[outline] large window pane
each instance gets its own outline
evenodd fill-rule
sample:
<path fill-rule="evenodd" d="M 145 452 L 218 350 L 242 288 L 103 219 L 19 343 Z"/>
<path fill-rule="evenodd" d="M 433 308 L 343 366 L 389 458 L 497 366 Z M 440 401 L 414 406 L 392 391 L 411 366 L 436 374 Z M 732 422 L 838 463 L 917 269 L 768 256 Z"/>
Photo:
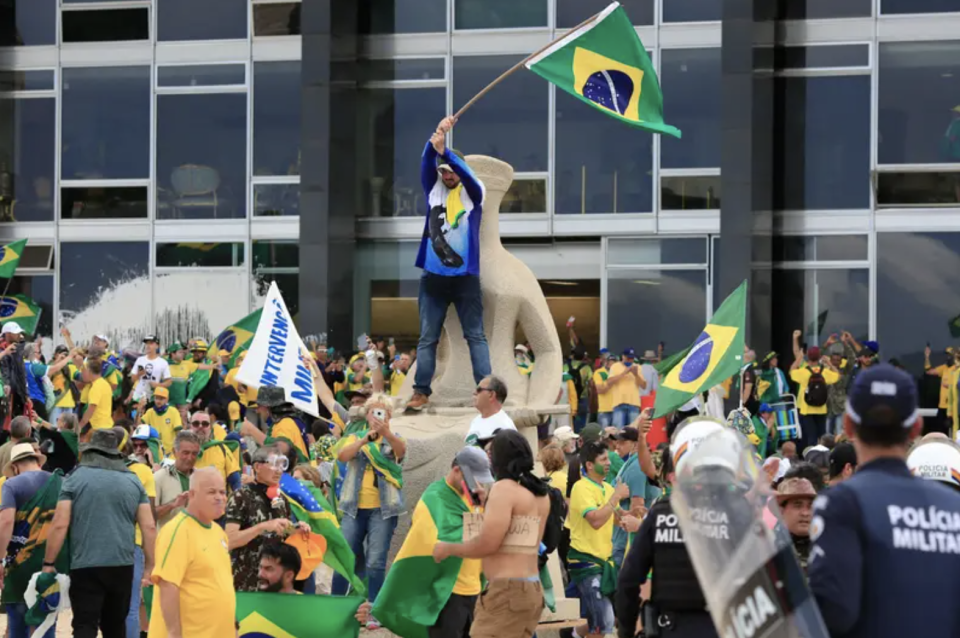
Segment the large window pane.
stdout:
<path fill-rule="evenodd" d="M 246 94 L 201 95 L 160 95 L 157 99 L 157 218 L 241 218 L 246 216 Z"/>
<path fill-rule="evenodd" d="M 156 247 L 156 266 L 160 268 L 178 268 L 199 267 L 206 268 L 229 267 L 238 267 L 244 264 L 244 243 L 190 242 L 177 242 L 175 243 L 158 243 Z"/>
<path fill-rule="evenodd" d="M 445 112 L 446 89 L 442 88 L 421 89 L 374 89 L 361 91 L 358 127 L 358 159 L 363 163 L 360 173 L 364 178 L 364 195 L 361 199 L 362 215 L 367 217 L 422 216 L 426 212 L 420 177 L 420 158 L 426 142 Z M 478 152 L 472 148 L 466 148 L 465 153 Z"/>
<path fill-rule="evenodd" d="M 516 171 L 543 171 L 548 169 L 547 152 L 548 85 L 532 73 L 514 73 L 475 104 L 454 130 L 454 143 L 463 153 L 489 155 L 510 163 Z M 454 109 L 459 108 L 498 76 L 519 61 L 515 56 L 476 56 L 454 58 L 453 85 Z M 425 138 L 431 131 L 426 129 L 423 134 Z"/>
<path fill-rule="evenodd" d="M 163 41 L 227 39 L 243 39 L 247 37 L 247 10 L 248 2 L 244 0 L 204 0 L 200 3 L 195 0 L 162 0 L 158 3 L 158 40 Z"/>
<path fill-rule="evenodd" d="M 828 261 L 837 261 L 868 260 L 868 239 L 866 235 L 832 235 L 810 236 L 788 236 L 778 235 L 773 237 L 772 242 L 773 261 L 781 262 Z M 755 254 L 761 252 L 756 247 L 763 242 L 769 243 L 770 238 L 755 238 Z"/>
<path fill-rule="evenodd" d="M 876 197 L 878 207 L 953 207 L 960 203 L 960 171 L 951 170 L 949 171 L 907 171 L 879 172 L 877 176 Z"/>
<path fill-rule="evenodd" d="M 6 0 L 0 4 L 0 47 L 42 45 L 51 45 L 56 43 L 56 0 Z"/>
<path fill-rule="evenodd" d="M 253 290 L 255 306 L 262 306 L 272 281 L 276 281 L 292 317 L 296 321 L 299 309 L 299 244 L 295 241 L 271 240 L 253 242 Z"/>
<path fill-rule="evenodd" d="M 776 128 L 782 135 L 776 148 L 776 164 L 780 178 L 776 180 L 775 209 L 782 210 L 869 208 L 870 202 L 870 75 L 857 76 L 778 78 L 775 82 L 776 112 L 783 120 Z"/>
<path fill-rule="evenodd" d="M 254 36 L 260 37 L 269 36 L 301 35 L 301 16 L 302 2 L 276 4 L 272 3 L 253 6 Z"/>
<path fill-rule="evenodd" d="M 717 174 L 707 176 L 665 176 L 661 178 L 661 194 L 660 207 L 662 211 L 681 210 L 717 210 L 721 208 L 722 196 L 722 180 Z"/>
<path fill-rule="evenodd" d="M 496 29 L 530 27 L 542 27 L 547 25 L 547 0 L 524 0 L 520 2 L 513 0 L 455 0 L 455 29 Z"/>
<path fill-rule="evenodd" d="M 5 295 L 10 296 L 21 294 L 26 296 L 33 300 L 40 308 L 41 313 L 35 334 L 47 338 L 53 337 L 54 312 L 53 307 L 53 297 L 54 279 L 52 275 L 37 275 L 33 276 L 17 276 L 11 279 Z M 52 353 L 47 352 L 45 347 L 44 354 L 49 357 Z"/>
<path fill-rule="evenodd" d="M 149 17 L 149 8 L 145 7 L 81 11 L 62 11 L 62 41 L 66 43 L 87 42 L 129 41 L 149 40 L 150 36 Z"/>
<path fill-rule="evenodd" d="M 882 14 L 909 14 L 932 13 L 960 12 L 960 1 L 956 0 L 881 0 L 880 5 L 880 10 Z"/>
<path fill-rule="evenodd" d="M 878 161 L 882 164 L 960 162 L 960 97 L 956 89 L 956 79 L 960 77 L 960 42 L 919 42 L 879 44 L 879 118 Z"/>
<path fill-rule="evenodd" d="M 300 150 L 301 94 L 300 73 L 301 65 L 299 61 L 263 62 L 254 64 L 254 175 L 300 175 Z"/>
<path fill-rule="evenodd" d="M 661 51 L 661 78 L 664 97 L 664 118 L 670 124 L 680 129 L 683 133 L 682 140 L 670 136 L 661 136 L 661 166 L 665 168 L 699 168 L 720 166 L 720 101 L 721 85 L 720 48 L 705 49 L 667 49 Z"/>
<path fill-rule="evenodd" d="M 614 213 L 652 212 L 652 135 L 621 123 L 562 91 L 556 91 L 556 155 L 555 212 L 559 214 Z"/>
<path fill-rule="evenodd" d="M 612 270 L 608 271 L 607 306 L 607 348 L 616 353 L 629 346 L 640 351 L 656 348 L 658 342 L 663 340 L 667 353 L 687 346 L 703 329 L 707 311 L 706 270 Z M 649 312 L 649 308 L 657 308 L 658 312 Z"/>
<path fill-rule="evenodd" d="M 722 20 L 721 0 L 663 0 L 662 16 L 664 22 L 697 22 Z"/>
<path fill-rule="evenodd" d="M 54 207 L 55 160 L 55 98 L 37 99 L 0 99 L 0 221 L 49 221 L 53 219 Z"/>
<path fill-rule="evenodd" d="M 108 67 L 104 68 L 66 68 L 62 70 L 62 159 L 61 172 L 64 179 L 132 179 L 149 177 L 150 99 L 151 92 L 150 67 Z"/>
<path fill-rule="evenodd" d="M 361 4 L 360 15 L 361 32 L 372 34 L 442 32 L 447 31 L 447 0 L 369 0 Z"/>
<path fill-rule="evenodd" d="M 60 313 L 74 340 L 79 343 L 88 341 L 96 334 L 106 334 L 115 350 L 129 346 L 140 347 L 143 335 L 154 330 L 155 319 L 151 313 L 151 301 L 149 278 L 149 244 L 145 242 L 61 242 L 60 265 Z"/>
<path fill-rule="evenodd" d="M 67 187 L 61 189 L 61 219 L 92 219 L 139 218 L 144 219 L 148 217 L 148 188 L 144 186 L 116 187 L 88 186 L 90 187 Z"/>
<path fill-rule="evenodd" d="M 561 29 L 571 29 L 605 9 L 610 3 L 606 0 L 556 0 L 556 19 L 557 27 Z M 654 0 L 624 0 L 620 3 L 630 18 L 632 23 L 636 25 L 652 25 L 654 21 Z"/>
<path fill-rule="evenodd" d="M 300 189 L 299 184 L 259 184 L 254 186 L 254 208 L 253 215 L 258 216 L 299 216 Z"/>
<path fill-rule="evenodd" d="M 841 3 L 834 0 L 805 0 L 783 2 L 778 4 L 779 14 L 778 19 L 794 20 L 811 19 L 821 19 L 855 17 L 868 17 L 872 15 L 873 0 L 845 0 Z"/>
<path fill-rule="evenodd" d="M 877 335 L 883 358 L 897 357 L 915 375 L 923 371 L 923 351 L 928 342 L 936 353 L 942 353 L 947 346 L 956 346 L 957 340 L 951 335 L 950 324 L 960 313 L 960 233 L 877 233 Z"/>

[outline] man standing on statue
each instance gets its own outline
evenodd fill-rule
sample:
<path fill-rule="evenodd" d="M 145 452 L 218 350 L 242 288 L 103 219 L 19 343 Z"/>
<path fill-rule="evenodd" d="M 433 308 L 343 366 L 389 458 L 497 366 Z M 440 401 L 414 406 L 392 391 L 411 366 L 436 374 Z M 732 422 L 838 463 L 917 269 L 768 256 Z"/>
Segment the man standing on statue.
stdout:
<path fill-rule="evenodd" d="M 448 307 L 454 304 L 469 348 L 474 377 L 477 384 L 491 373 L 489 350 L 483 327 L 483 310 L 479 276 L 480 226 L 485 189 L 482 183 L 468 166 L 461 153 L 445 146 L 445 137 L 457 120 L 449 116 L 441 121 L 424 149 L 421 170 L 421 178 L 427 202 L 427 216 L 416 265 L 424 270 L 420 284 L 419 297 L 420 335 L 413 397 L 407 404 L 408 409 L 419 411 L 429 402 L 432 381 L 436 366 L 436 351 Z"/>

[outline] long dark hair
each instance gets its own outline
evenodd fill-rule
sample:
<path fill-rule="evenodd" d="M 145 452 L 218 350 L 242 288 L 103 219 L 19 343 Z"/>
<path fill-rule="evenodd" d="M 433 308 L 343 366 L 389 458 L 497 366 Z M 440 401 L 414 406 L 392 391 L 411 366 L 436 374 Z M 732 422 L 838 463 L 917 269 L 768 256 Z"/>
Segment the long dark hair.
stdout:
<path fill-rule="evenodd" d="M 530 446 L 524 436 L 517 431 L 507 429 L 499 432 L 494 438 L 491 444 L 491 463 L 494 475 L 498 480 L 509 479 L 514 480 L 536 496 L 543 496 L 547 494 L 549 486 L 547 482 L 533 475 L 534 457 Z"/>

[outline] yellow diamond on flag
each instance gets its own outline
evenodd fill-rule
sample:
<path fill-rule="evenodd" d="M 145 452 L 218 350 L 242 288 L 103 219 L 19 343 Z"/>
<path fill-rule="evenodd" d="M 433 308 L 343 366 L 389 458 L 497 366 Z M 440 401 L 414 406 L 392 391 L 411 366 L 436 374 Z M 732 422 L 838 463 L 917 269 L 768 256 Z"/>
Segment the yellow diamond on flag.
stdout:
<path fill-rule="evenodd" d="M 215 341 L 217 351 L 221 350 L 225 350 L 231 354 L 233 354 L 237 347 L 242 346 L 248 342 L 254 335 L 254 333 L 237 326 L 231 326 L 219 334 Z"/>
<path fill-rule="evenodd" d="M 699 391 L 704 381 L 710 377 L 716 367 L 724 358 L 738 332 L 737 327 L 708 324 L 695 343 L 686 357 L 671 370 L 661 385 L 672 390 L 694 393 Z"/>
<path fill-rule="evenodd" d="M 602 108 L 612 111 L 628 120 L 639 121 L 639 106 L 644 72 L 639 68 L 622 63 L 585 48 L 577 47 L 574 52 L 573 60 L 574 88 L 578 94 Z"/>
<path fill-rule="evenodd" d="M 239 638 L 297 638 L 292 634 L 288 633 L 272 622 L 257 612 L 253 612 L 242 620 L 240 621 Z"/>

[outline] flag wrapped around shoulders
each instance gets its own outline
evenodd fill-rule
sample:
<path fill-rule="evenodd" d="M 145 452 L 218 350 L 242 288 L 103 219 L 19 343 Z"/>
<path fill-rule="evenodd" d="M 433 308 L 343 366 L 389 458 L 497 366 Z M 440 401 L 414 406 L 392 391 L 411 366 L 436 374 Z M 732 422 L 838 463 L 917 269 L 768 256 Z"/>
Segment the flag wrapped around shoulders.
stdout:
<path fill-rule="evenodd" d="M 661 379 L 656 398 L 654 419 L 663 416 L 687 402 L 696 395 L 720 383 L 739 372 L 743 356 L 747 285 L 745 280 L 723 303 L 683 358 L 678 361 Z"/>
<path fill-rule="evenodd" d="M 0 278 L 12 278 L 14 275 L 28 240 L 24 239 L 0 247 Z"/>
<path fill-rule="evenodd" d="M 205 363 L 212 364 L 219 364 L 219 350 L 225 350 L 230 354 L 229 367 L 235 367 L 237 358 L 244 351 L 248 349 L 259 324 L 262 312 L 262 307 L 226 328 L 218 335 L 209 349 Z M 207 370 L 197 370 L 190 376 L 187 394 L 188 401 L 192 402 L 207 385 L 211 377 L 211 372 Z"/>
<path fill-rule="evenodd" d="M 383 453 L 378 439 L 377 441 L 371 441 L 364 445 L 361 451 L 377 473 L 379 477 L 386 481 L 398 489 L 402 489 L 403 485 L 402 468 L 398 463 L 387 458 Z M 337 449 L 341 449 L 363 438 L 367 433 L 367 429 L 360 430 L 348 428 L 349 434 L 345 433 Z"/>
<path fill-rule="evenodd" d="M 41 308 L 33 299 L 21 294 L 0 297 L 0 325 L 4 324 L 9 321 L 15 321 L 25 333 L 32 335 L 36 330 L 41 314 Z"/>
<path fill-rule="evenodd" d="M 378 595 L 372 613 L 382 625 L 402 638 L 427 638 L 429 628 L 433 626 L 448 600 L 457 581 L 463 562 L 462 558 L 450 557 L 438 564 L 433 560 L 433 549 L 437 542 L 463 542 L 463 515 L 470 510 L 460 496 L 442 479 L 429 485 L 415 508 L 411 527 Z"/>
<path fill-rule="evenodd" d="M 240 638 L 358 638 L 360 626 L 354 615 L 364 600 L 361 596 L 299 595 L 259 592 L 236 592 L 236 611 Z"/>
<path fill-rule="evenodd" d="M 681 133 L 679 129 L 664 123 L 662 111 L 663 98 L 654 67 L 627 14 L 618 2 L 613 2 L 590 22 L 572 31 L 526 62 L 526 67 L 568 93 L 606 114 L 630 125 L 655 133 L 664 133 L 680 138 Z"/>
<path fill-rule="evenodd" d="M 362 581 L 355 575 L 355 565 L 356 557 L 342 533 L 337 517 L 321 491 L 309 483 L 298 481 L 288 474 L 283 473 L 279 487 L 280 492 L 287 500 L 291 509 L 298 521 L 306 522 L 314 533 L 321 535 L 326 539 L 327 547 L 323 562 L 347 579 L 355 592 L 365 596 L 366 589 Z"/>

